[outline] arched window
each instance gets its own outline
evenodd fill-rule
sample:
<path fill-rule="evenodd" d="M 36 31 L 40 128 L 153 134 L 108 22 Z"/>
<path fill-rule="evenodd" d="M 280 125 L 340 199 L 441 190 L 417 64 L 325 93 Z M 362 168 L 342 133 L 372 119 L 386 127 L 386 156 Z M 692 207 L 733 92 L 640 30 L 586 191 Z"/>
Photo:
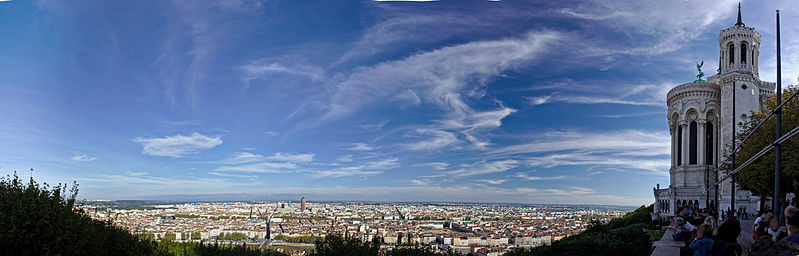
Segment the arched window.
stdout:
<path fill-rule="evenodd" d="M 677 136 L 677 166 L 681 166 L 682 164 L 682 146 L 683 130 L 681 126 L 678 126 L 677 131 L 678 129 Z"/>
<path fill-rule="evenodd" d="M 694 120 L 690 123 L 689 130 L 689 164 L 697 164 L 697 131 L 697 124 Z"/>
<path fill-rule="evenodd" d="M 747 57 L 746 59 L 747 52 L 747 48 L 745 43 L 741 43 L 741 50 L 740 48 L 741 56 L 741 63 L 746 63 Z"/>
<path fill-rule="evenodd" d="M 705 161 L 707 165 L 713 165 L 714 161 L 714 155 L 713 153 L 714 149 L 713 138 L 713 134 L 714 128 L 712 123 L 708 122 L 705 129 L 706 131 L 706 137 L 705 141 L 706 143 L 705 148 L 706 152 Z"/>
<path fill-rule="evenodd" d="M 729 44 L 728 48 L 729 58 L 729 63 L 734 63 L 734 52 L 735 52 L 734 48 L 734 44 Z"/>

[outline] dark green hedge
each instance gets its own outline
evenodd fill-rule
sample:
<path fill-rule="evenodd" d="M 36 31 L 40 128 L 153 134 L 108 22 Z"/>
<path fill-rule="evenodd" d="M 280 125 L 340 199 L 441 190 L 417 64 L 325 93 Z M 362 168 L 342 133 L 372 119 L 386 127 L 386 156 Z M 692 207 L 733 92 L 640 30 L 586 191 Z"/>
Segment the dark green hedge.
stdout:
<path fill-rule="evenodd" d="M 533 255 L 537 256 L 560 255 L 649 255 L 652 243 L 656 239 L 662 234 L 661 221 L 651 221 L 652 204 L 648 207 L 642 206 L 620 218 L 614 219 L 605 225 L 594 222 L 582 233 L 564 238 L 547 246 L 542 246 L 530 249 L 518 249 L 505 255 L 510 256 Z"/>

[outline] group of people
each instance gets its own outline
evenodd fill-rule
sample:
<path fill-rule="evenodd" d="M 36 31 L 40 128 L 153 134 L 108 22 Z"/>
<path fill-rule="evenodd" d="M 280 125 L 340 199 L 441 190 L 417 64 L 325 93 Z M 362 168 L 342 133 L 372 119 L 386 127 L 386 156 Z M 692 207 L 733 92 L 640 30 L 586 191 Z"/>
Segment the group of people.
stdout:
<path fill-rule="evenodd" d="M 682 254 L 700 256 L 722 255 L 737 256 L 742 255 L 743 249 L 738 243 L 738 238 L 741 233 L 741 224 L 736 218 L 728 218 L 717 225 L 713 210 L 693 212 L 688 208 L 680 208 L 668 229 L 673 230 L 673 240 L 685 242 L 686 246 Z M 780 219 L 770 213 L 763 213 L 756 221 L 753 228 L 754 242 L 748 251 L 750 255 L 799 255 L 799 208 L 790 205 L 784 209 L 784 214 L 787 225 L 787 232 L 780 232 Z"/>

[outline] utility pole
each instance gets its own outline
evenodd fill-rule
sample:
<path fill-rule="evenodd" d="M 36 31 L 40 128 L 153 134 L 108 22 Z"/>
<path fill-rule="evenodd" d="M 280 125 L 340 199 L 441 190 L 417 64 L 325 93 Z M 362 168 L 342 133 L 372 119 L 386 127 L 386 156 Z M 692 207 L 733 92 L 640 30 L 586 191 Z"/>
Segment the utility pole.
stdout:
<path fill-rule="evenodd" d="M 781 137 L 782 108 L 781 106 L 782 100 L 781 77 L 780 29 L 780 21 L 779 10 L 776 10 L 776 26 L 777 30 L 776 34 L 777 40 L 777 84 L 776 93 L 778 108 L 775 110 L 776 114 L 776 140 Z M 781 202 L 782 198 L 781 193 L 781 144 L 775 141 L 775 183 L 774 187 L 773 208 L 774 215 L 778 217 L 778 220 L 782 220 Z"/>
<path fill-rule="evenodd" d="M 736 103 L 735 98 L 737 87 L 735 81 L 733 81 L 732 94 L 732 143 L 731 160 L 732 166 L 730 170 L 731 178 L 731 196 L 730 211 L 728 212 L 731 218 L 735 218 L 735 199 L 736 181 L 735 174 L 731 172 L 734 171 L 736 166 L 735 161 L 735 153 L 736 145 L 735 147 L 736 135 L 736 120 L 735 116 L 737 115 L 735 109 L 735 105 Z"/>

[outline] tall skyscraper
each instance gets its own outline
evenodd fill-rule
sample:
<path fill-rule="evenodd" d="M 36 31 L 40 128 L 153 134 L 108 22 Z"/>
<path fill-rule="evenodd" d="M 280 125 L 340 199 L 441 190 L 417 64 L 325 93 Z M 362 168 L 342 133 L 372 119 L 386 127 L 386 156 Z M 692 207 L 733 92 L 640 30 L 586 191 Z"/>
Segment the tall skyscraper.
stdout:
<path fill-rule="evenodd" d="M 303 197 L 301 199 L 301 211 L 304 212 L 306 208 L 306 199 L 307 198 Z"/>

